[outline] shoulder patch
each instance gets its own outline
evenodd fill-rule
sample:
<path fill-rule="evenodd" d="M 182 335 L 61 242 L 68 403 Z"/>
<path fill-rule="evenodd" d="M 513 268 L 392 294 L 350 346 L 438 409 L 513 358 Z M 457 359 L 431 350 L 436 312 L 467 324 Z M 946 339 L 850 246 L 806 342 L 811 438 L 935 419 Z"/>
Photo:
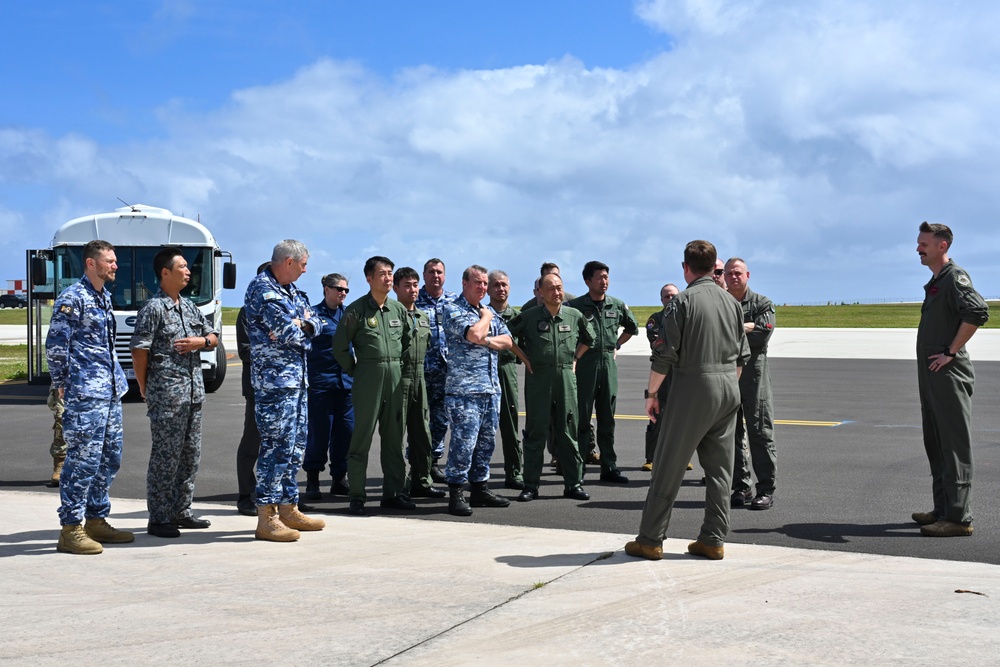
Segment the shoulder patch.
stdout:
<path fill-rule="evenodd" d="M 449 311 L 449 319 L 454 319 L 461 316 L 462 315 L 461 311 L 456 310 L 453 310 Z"/>
<path fill-rule="evenodd" d="M 964 273 L 958 273 L 955 279 L 958 284 L 964 287 L 968 287 L 971 286 L 971 281 L 968 276 Z"/>
<path fill-rule="evenodd" d="M 378 324 L 378 319 L 374 316 L 367 318 L 366 322 L 369 327 L 373 328 L 377 328 Z"/>
<path fill-rule="evenodd" d="M 68 315 L 73 313 L 73 308 L 70 304 L 65 304 L 60 307 L 59 312 L 63 313 Z"/>
<path fill-rule="evenodd" d="M 262 294 L 261 298 L 266 301 L 271 301 L 280 300 L 280 296 L 277 292 L 271 291 L 267 291 Z"/>

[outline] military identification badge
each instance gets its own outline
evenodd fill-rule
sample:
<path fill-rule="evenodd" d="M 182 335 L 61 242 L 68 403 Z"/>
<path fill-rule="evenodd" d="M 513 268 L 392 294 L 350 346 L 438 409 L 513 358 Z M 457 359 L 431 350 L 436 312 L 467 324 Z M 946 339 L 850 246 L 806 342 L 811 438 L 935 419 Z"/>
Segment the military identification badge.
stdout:
<path fill-rule="evenodd" d="M 570 332 L 571 328 L 569 324 L 559 324 L 558 327 L 558 331 L 562 333 Z"/>
<path fill-rule="evenodd" d="M 372 328 L 377 328 L 378 322 L 376 316 L 371 316 L 373 317 L 369 317 L 366 321 L 367 325 Z"/>
<path fill-rule="evenodd" d="M 546 332 L 550 330 L 550 325 L 548 321 L 541 320 L 537 324 L 537 330 L 541 332 Z"/>
<path fill-rule="evenodd" d="M 396 319 L 393 319 L 389 320 L 389 326 L 395 328 L 399 327 L 402 325 L 400 320 Z"/>

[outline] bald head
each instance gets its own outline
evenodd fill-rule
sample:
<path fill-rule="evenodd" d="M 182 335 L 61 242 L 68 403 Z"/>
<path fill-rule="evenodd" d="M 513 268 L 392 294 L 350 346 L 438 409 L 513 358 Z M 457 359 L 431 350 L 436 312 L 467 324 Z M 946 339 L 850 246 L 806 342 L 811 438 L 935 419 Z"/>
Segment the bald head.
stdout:
<path fill-rule="evenodd" d="M 559 307 L 563 300 L 563 285 L 560 275 L 552 273 L 541 278 L 539 288 L 544 304 L 551 309 Z"/>

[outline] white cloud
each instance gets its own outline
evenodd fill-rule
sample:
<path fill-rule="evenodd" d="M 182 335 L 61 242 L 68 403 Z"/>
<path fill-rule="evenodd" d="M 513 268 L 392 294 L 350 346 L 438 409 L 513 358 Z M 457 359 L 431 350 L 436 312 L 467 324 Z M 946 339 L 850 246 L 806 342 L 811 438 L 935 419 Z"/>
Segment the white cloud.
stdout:
<path fill-rule="evenodd" d="M 418 64 L 387 81 L 356 64 L 322 59 L 278 83 L 235 91 L 227 104 L 208 113 L 188 111 L 176 101 L 159 110 L 165 139 L 104 146 L 80 136 L 50 137 L 40 130 L 0 129 L 0 191 L 13 192 L 24 203 L 15 214 L 37 228 L 35 243 L 45 243 L 61 220 L 114 207 L 114 196 L 200 215 L 248 273 L 281 237 L 299 237 L 313 249 L 312 278 L 334 269 L 360 280 L 363 258 L 375 252 L 417 267 L 430 255 L 442 256 L 451 268 L 450 286 L 457 289 L 459 269 L 474 262 L 509 271 L 518 303 L 527 295 L 539 263 L 550 258 L 563 264 L 569 291 L 580 292 L 579 267 L 592 258 L 612 265 L 613 289 L 634 303 L 654 303 L 661 283 L 679 280 L 680 251 L 685 241 L 702 236 L 718 243 L 722 255 L 742 254 L 751 263 L 756 287 L 782 303 L 918 295 L 925 276 L 908 246 L 921 219 L 952 223 L 967 265 L 984 293 L 1000 293 L 991 261 L 965 238 L 996 240 L 993 172 L 1000 128 L 997 48 L 991 34 L 1000 11 L 985 3 L 840 2 L 786 3 L 663 0 L 636 5 L 639 17 L 675 38 L 673 49 L 623 70 L 592 68 L 568 57 L 537 65 L 478 71 L 442 71 Z"/>

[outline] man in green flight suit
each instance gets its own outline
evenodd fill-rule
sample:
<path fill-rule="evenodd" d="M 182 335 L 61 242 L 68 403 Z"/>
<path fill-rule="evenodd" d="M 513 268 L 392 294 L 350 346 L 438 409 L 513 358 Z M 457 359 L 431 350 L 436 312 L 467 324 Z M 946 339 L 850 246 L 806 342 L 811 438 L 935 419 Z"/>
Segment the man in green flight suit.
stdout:
<path fill-rule="evenodd" d="M 655 351 L 656 346 L 663 343 L 660 337 L 663 318 L 669 302 L 680 292 L 676 285 L 669 283 L 663 286 L 660 291 L 660 298 L 663 308 L 651 314 L 646 323 L 646 335 L 652 351 Z M 647 425 L 645 441 L 645 462 L 642 467 L 643 471 L 651 472 L 654 452 L 659 431 L 662 425 L 662 420 L 655 421 L 651 420 Z M 669 389 L 670 380 L 669 374 L 660 387 L 658 394 L 660 409 L 662 411 Z M 689 464 L 688 469 L 693 468 Z"/>
<path fill-rule="evenodd" d="M 399 302 L 406 310 L 411 322 L 411 335 L 402 352 L 402 424 L 409 434 L 407 451 L 410 464 L 410 497 L 444 498 L 447 494 L 444 490 L 433 487 L 431 478 L 432 450 L 429 426 L 429 412 L 424 370 L 424 364 L 430 336 L 429 315 L 414 306 L 419 292 L 420 275 L 411 267 L 402 267 L 394 272 L 393 289 Z"/>
<path fill-rule="evenodd" d="M 733 468 L 735 419 L 740 404 L 739 375 L 750 354 L 740 305 L 713 283 L 712 274 L 717 252 L 713 244 L 703 240 L 694 240 L 685 247 L 683 268 L 687 288 L 671 301 L 664 316 L 662 328 L 664 344 L 654 349 L 646 392 L 646 411 L 650 419 L 664 419 L 655 451 L 652 475 L 636 540 L 626 543 L 625 552 L 631 556 L 659 561 L 675 500 L 691 457 L 697 452 L 706 476 L 705 516 L 698 539 L 688 545 L 688 552 L 715 560 L 724 558 L 724 542 L 729 530 L 730 507 L 729 499 Z M 668 371 L 672 372 L 671 386 L 664 409 L 660 411 L 657 392 Z"/>
<path fill-rule="evenodd" d="M 588 294 L 569 300 L 566 304 L 579 310 L 593 327 L 595 336 L 594 344 L 580 359 L 576 370 L 579 393 L 579 446 L 582 458 L 586 459 L 593 446 L 590 431 L 590 417 L 595 408 L 597 421 L 596 438 L 600 453 L 601 481 L 627 485 L 628 479 L 617 469 L 617 457 L 614 449 L 615 427 L 615 414 L 618 387 L 616 353 L 624 343 L 639 332 L 638 323 L 625 303 L 607 294 L 609 283 L 609 267 L 600 261 L 591 261 L 584 264 L 583 278 L 588 288 Z"/>
<path fill-rule="evenodd" d="M 519 490 L 524 489 L 522 473 L 523 461 L 522 447 L 518 437 L 518 379 L 516 365 L 518 361 L 517 356 L 513 350 L 504 350 L 499 353 L 498 369 L 501 391 L 499 418 L 499 428 L 504 462 L 505 480 L 505 488 Z M 510 285 L 508 276 L 503 270 L 491 270 L 488 275 L 488 293 L 490 297 L 489 305 L 494 309 L 506 325 L 519 313 L 519 309 L 509 304 Z"/>
<path fill-rule="evenodd" d="M 544 306 L 523 311 L 510 322 L 508 327 L 527 358 L 525 384 L 526 426 L 524 444 L 524 488 L 517 500 L 525 502 L 535 499 L 538 495 L 546 439 L 551 427 L 555 434 L 556 448 L 565 485 L 563 496 L 578 500 L 590 499 L 582 486 L 583 465 L 576 439 L 578 431 L 578 402 L 575 369 L 578 360 L 595 341 L 593 329 L 579 311 L 563 304 L 562 280 L 557 274 L 550 274 L 541 279 L 540 289 L 544 300 Z"/>
<path fill-rule="evenodd" d="M 417 507 L 405 495 L 405 464 L 402 445 L 402 402 L 401 359 L 403 347 L 410 335 L 411 322 L 402 304 L 387 298 L 393 282 L 393 263 L 387 257 L 375 256 L 365 261 L 364 272 L 371 291 L 347 307 L 333 339 L 332 348 L 336 360 L 347 373 L 353 376 L 352 399 L 355 409 L 355 426 L 348 454 L 348 477 L 350 484 L 350 514 L 365 515 L 367 465 L 376 423 L 379 427 L 381 465 L 384 478 L 381 508 L 411 510 Z"/>
<path fill-rule="evenodd" d="M 740 303 L 744 316 L 744 328 L 752 354 L 740 378 L 741 403 L 736 422 L 736 440 L 731 507 L 739 507 L 749 504 L 750 510 L 768 510 L 773 506 L 776 486 L 776 453 L 773 428 L 773 400 L 767 354 L 768 344 L 775 325 L 775 309 L 771 299 L 748 288 L 750 272 L 744 260 L 735 256 L 724 263 L 726 290 Z M 751 463 L 757 479 L 756 492 L 751 489 Z M 746 439 L 749 447 L 743 447 Z"/>
<path fill-rule="evenodd" d="M 925 450 L 930 464 L 934 507 L 931 512 L 914 512 L 911 518 L 921 525 L 922 535 L 936 537 L 968 536 L 972 534 L 971 492 L 973 472 L 971 417 L 974 370 L 965 346 L 979 328 L 989 320 L 988 306 L 973 286 L 968 274 L 947 256 L 954 237 L 947 225 L 923 222 L 919 229 L 917 251 L 923 264 L 932 271 L 933 277 L 925 286 L 925 295 L 917 334 L 918 384 Z"/>

